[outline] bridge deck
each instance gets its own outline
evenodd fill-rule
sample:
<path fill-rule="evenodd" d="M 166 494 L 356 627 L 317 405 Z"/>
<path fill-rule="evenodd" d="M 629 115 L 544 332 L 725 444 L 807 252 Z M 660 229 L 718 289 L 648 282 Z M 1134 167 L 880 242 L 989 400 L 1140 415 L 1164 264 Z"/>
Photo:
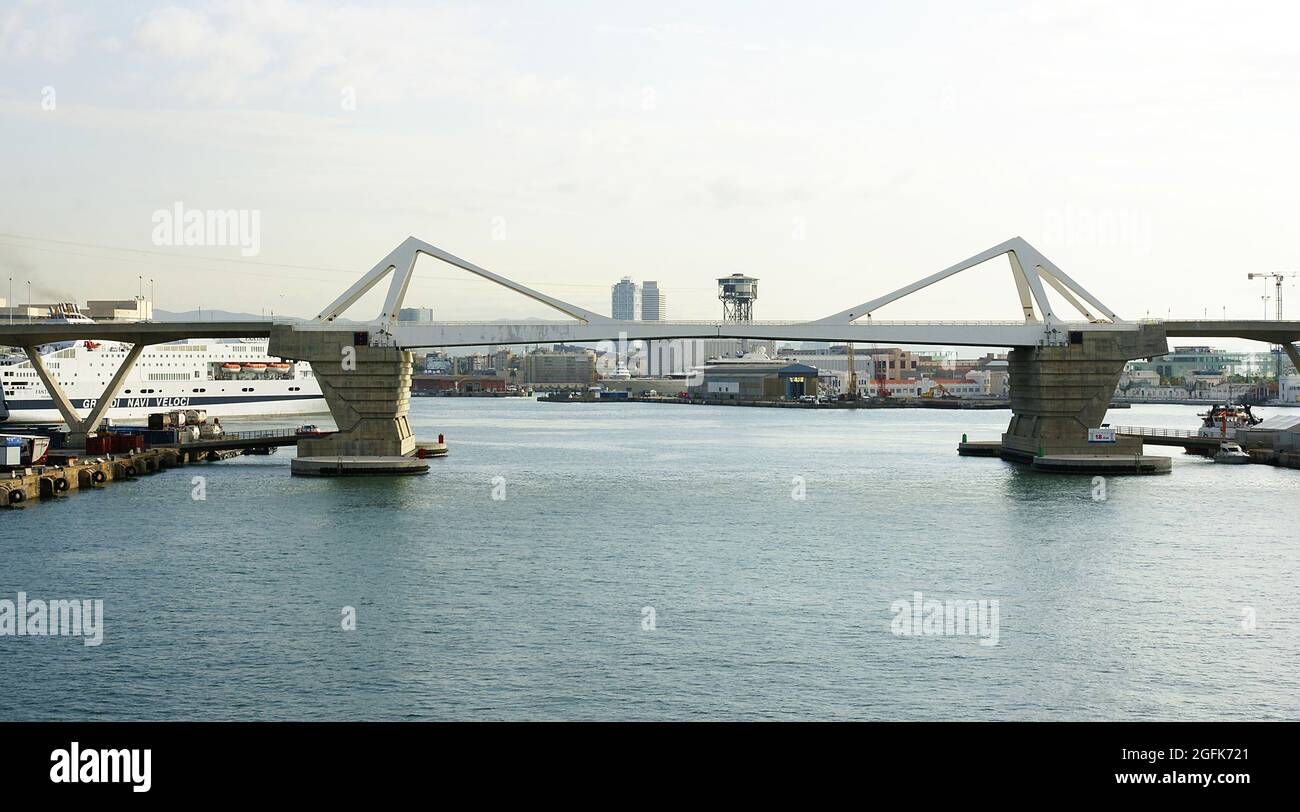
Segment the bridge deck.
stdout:
<path fill-rule="evenodd" d="M 1153 445 L 1181 447 L 1187 449 L 1206 451 L 1217 450 L 1224 440 L 1220 438 L 1207 438 L 1199 436 L 1197 432 L 1185 430 L 1127 426 L 1114 426 L 1116 433 L 1123 436 L 1140 438 L 1144 444 Z M 1230 437 L 1226 442 L 1234 442 Z"/>
<path fill-rule="evenodd" d="M 0 345 L 27 346 L 69 341 L 94 340 L 108 340 L 129 343 L 160 344 L 192 338 L 269 338 L 273 321 L 243 321 L 153 322 L 103 322 L 88 324 L 0 322 Z"/>
<path fill-rule="evenodd" d="M 394 328 L 397 345 L 408 348 L 449 346 L 595 342 L 605 340 L 652 340 L 706 338 L 738 338 L 796 340 L 820 340 L 966 346 L 1035 346 L 1045 339 L 1043 322 L 987 321 L 909 321 L 861 320 L 842 324 L 790 321 L 759 321 L 740 324 L 717 321 L 625 322 L 607 320 L 595 323 L 577 321 L 397 323 Z M 379 331 L 380 323 L 303 322 L 282 320 L 163 322 L 111 322 L 79 324 L 0 322 L 0 345 L 27 346 L 78 340 L 114 340 L 132 344 L 160 344 L 192 338 L 268 338 L 276 324 L 290 325 L 297 331 L 341 330 Z M 1286 345 L 1300 339 L 1300 321 L 1240 320 L 1150 320 L 1141 322 L 1058 321 L 1052 324 L 1056 338 L 1063 341 L 1067 331 L 1126 331 L 1148 326 L 1163 327 L 1169 337 L 1234 337 Z"/>
<path fill-rule="evenodd" d="M 216 437 L 177 443 L 174 447 L 183 450 L 219 451 L 224 450 L 246 450 L 255 448 L 284 447 L 294 445 L 305 436 L 312 438 L 326 436 L 334 432 L 305 435 L 301 434 L 295 429 L 234 432 Z M 159 444 L 168 447 L 172 447 L 166 444 Z"/>

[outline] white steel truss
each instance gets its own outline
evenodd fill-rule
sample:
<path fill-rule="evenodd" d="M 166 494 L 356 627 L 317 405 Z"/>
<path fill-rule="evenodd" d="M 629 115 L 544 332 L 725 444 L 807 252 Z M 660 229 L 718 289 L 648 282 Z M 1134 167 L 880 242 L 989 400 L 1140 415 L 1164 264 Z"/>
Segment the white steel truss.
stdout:
<path fill-rule="evenodd" d="M 316 321 L 332 322 L 382 280 L 390 272 L 395 273 L 390 283 L 383 310 L 377 321 L 388 335 L 392 334 L 413 275 L 416 260 L 422 253 L 489 280 L 553 308 L 584 323 L 608 322 L 613 320 L 534 290 L 459 258 L 414 237 L 409 237 L 318 315 Z"/>
<path fill-rule="evenodd" d="M 1090 329 L 1134 329 L 1022 238 L 1015 237 L 957 264 L 886 295 L 820 319 L 771 325 L 712 322 L 631 322 L 615 320 L 531 289 L 410 236 L 302 329 L 324 329 L 388 275 L 393 274 L 380 318 L 369 323 L 375 330 L 374 343 L 412 347 L 602 340 L 623 337 L 637 339 L 715 337 L 743 338 L 758 337 L 798 340 L 894 341 L 922 344 L 965 344 L 975 346 L 1027 346 L 1063 343 L 1069 330 L 1083 325 Z M 416 260 L 423 253 L 550 306 L 577 322 L 532 324 L 418 325 L 398 322 L 398 315 L 410 285 Z M 937 322 L 911 322 L 881 331 L 882 322 L 857 322 L 881 308 L 933 284 L 1003 255 L 1008 255 L 1024 321 L 1020 322 L 973 322 L 956 325 Z M 1053 309 L 1044 282 L 1084 317 L 1084 323 L 1062 321 Z"/>
<path fill-rule="evenodd" d="M 37 345 L 28 345 L 23 348 L 33 368 L 37 373 L 76 442 L 84 442 L 84 437 L 97 431 L 113 401 L 118 397 L 129 373 L 147 345 L 143 343 L 136 343 L 131 348 L 100 397 L 91 408 L 87 417 L 81 418 L 60 384 L 49 371 Z"/>
<path fill-rule="evenodd" d="M 1100 322 L 1078 299 L 1084 300 L 1113 323 L 1123 323 L 1119 317 L 1022 238 L 1015 237 L 939 272 L 883 296 L 812 322 L 816 324 L 849 323 L 870 315 L 880 308 L 936 283 L 1002 255 L 1008 255 L 1024 318 L 1027 323 L 1041 322 L 1048 323 L 1060 321 L 1054 312 L 1041 281 L 1046 281 L 1090 322 Z M 1042 317 L 1035 315 L 1035 302 Z"/>

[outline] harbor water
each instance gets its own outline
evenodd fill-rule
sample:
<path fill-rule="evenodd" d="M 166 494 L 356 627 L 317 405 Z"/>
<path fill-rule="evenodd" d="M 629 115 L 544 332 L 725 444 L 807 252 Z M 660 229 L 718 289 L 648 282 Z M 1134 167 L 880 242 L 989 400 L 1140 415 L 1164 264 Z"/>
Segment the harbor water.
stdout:
<path fill-rule="evenodd" d="M 1226 467 L 1162 447 L 1147 452 L 1175 457 L 1172 475 L 1105 478 L 1047 475 L 995 459 L 957 457 L 959 438 L 996 439 L 1009 419 L 1008 411 L 829 410 L 672 406 L 636 403 L 550 404 L 521 399 L 416 398 L 411 421 L 422 440 L 445 434 L 452 452 L 423 477 L 335 480 L 289 476 L 290 451 L 168 471 L 148 479 L 0 512 L 0 599 L 103 599 L 103 642 L 92 647 L 73 637 L 0 637 L 0 719 L 477 719 L 1296 719 L 1300 711 L 1300 472 L 1257 465 Z M 898 601 L 997 601 L 996 625 L 988 634 L 915 633 Z M 1124 425 L 1196 428 L 1194 407 L 1140 406 L 1110 414 Z M 231 419 L 228 431 L 262 426 Z"/>

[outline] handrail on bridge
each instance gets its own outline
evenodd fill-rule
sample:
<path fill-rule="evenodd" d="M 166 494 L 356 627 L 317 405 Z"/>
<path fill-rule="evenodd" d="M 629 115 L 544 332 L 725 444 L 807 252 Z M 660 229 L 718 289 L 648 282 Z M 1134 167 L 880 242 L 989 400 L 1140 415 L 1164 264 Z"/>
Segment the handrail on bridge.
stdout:
<path fill-rule="evenodd" d="M 1020 320 L 872 320 L 860 319 L 853 324 L 860 326 L 999 326 L 1020 327 L 1030 323 Z M 731 323 L 718 320 L 673 320 L 664 322 L 614 321 L 614 325 L 623 324 L 638 326 L 648 324 L 683 325 L 725 327 L 748 326 L 813 326 L 812 322 L 795 320 L 756 320 L 740 323 Z M 440 321 L 404 324 L 403 326 L 476 326 L 491 327 L 514 326 L 540 326 L 573 325 L 578 323 L 571 320 L 532 320 L 517 323 L 500 321 L 471 320 L 467 321 Z M 1057 321 L 1059 325 L 1078 328 L 1117 330 L 1132 329 L 1131 325 L 1102 322 L 1070 321 Z M 313 323 L 299 325 L 305 329 L 313 329 Z M 336 326 L 327 326 L 315 329 L 340 329 Z"/>
<path fill-rule="evenodd" d="M 1111 426 L 1117 434 L 1144 437 L 1163 437 L 1183 439 L 1202 439 L 1208 441 L 1216 441 L 1220 438 L 1201 437 L 1198 433 L 1189 430 L 1128 426 Z"/>
<path fill-rule="evenodd" d="M 223 439 L 241 440 L 248 439 L 261 439 L 285 437 L 298 435 L 299 429 L 288 429 L 260 430 L 237 432 L 225 432 L 217 437 Z"/>

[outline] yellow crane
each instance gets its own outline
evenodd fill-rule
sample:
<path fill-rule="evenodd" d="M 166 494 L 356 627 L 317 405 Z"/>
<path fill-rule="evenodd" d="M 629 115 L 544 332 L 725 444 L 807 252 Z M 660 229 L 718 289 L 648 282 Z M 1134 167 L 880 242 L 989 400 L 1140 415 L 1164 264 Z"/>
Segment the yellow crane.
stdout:
<path fill-rule="evenodd" d="M 846 399 L 851 400 L 857 400 L 857 377 L 855 367 L 854 343 L 850 341 L 846 343 L 848 382 L 848 391 L 846 395 Z"/>

